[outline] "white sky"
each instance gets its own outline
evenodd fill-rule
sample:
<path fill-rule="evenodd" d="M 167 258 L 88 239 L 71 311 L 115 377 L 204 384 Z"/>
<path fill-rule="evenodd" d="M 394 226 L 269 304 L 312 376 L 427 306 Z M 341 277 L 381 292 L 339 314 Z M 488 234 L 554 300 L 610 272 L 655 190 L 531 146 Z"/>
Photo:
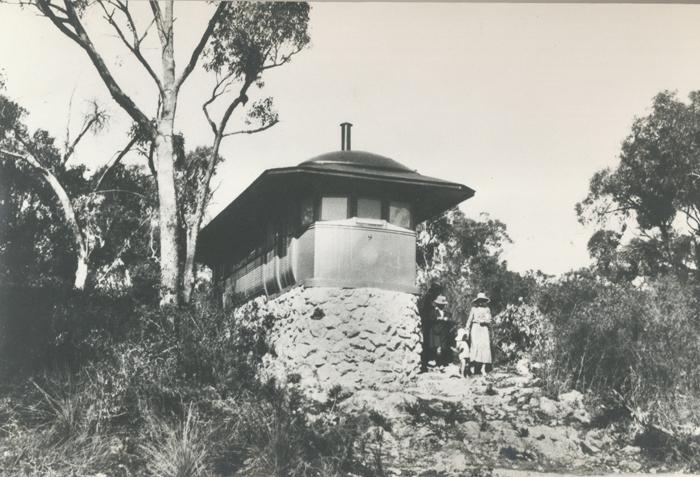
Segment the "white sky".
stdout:
<path fill-rule="evenodd" d="M 340 148 L 339 122 L 353 121 L 353 148 L 385 154 L 424 174 L 463 183 L 477 190 L 475 197 L 461 206 L 473 218 L 484 212 L 505 222 L 515 243 L 505 253 L 512 270 L 538 269 L 557 274 L 587 264 L 586 242 L 592 231 L 577 223 L 573 206 L 586 195 L 589 178 L 598 168 L 615 165 L 620 146 L 634 118 L 647 112 L 653 96 L 662 89 L 677 90 L 683 98 L 692 89 L 700 89 L 700 5 L 585 5 L 377 3 L 314 3 L 311 18 L 312 45 L 291 63 L 267 76 L 265 89 L 250 97 L 274 96 L 282 122 L 264 134 L 231 137 L 221 150 L 227 159 L 214 183 L 219 184 L 209 215 L 214 216 L 266 168 L 294 165 L 312 156 Z M 130 120 L 110 98 L 84 53 L 32 10 L 0 4 L 0 66 L 7 81 L 6 93 L 30 111 L 30 125 L 47 129 L 60 138 L 64 135 L 69 99 L 74 90 L 73 121 L 76 125 L 86 100 L 97 97 L 112 113 L 111 129 L 84 144 L 73 160 L 99 166 L 125 143 Z M 89 30 L 124 87 L 150 115 L 155 108 L 154 87 L 96 14 L 88 18 Z M 200 109 L 214 81 L 201 71 L 191 77 L 181 96 L 176 127 L 186 134 L 188 148 L 211 143 L 211 135 Z M 176 7 L 176 46 L 181 69 L 211 10 L 208 4 L 180 2 Z"/>

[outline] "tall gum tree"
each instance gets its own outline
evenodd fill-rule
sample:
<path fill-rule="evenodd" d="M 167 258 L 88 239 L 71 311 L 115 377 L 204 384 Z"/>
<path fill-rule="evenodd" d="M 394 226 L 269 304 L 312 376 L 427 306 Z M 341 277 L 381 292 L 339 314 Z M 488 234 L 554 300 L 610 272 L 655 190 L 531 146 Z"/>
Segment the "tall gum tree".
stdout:
<path fill-rule="evenodd" d="M 258 133 L 273 127 L 280 120 L 270 97 L 252 102 L 246 111 L 243 128 L 230 130 L 231 118 L 236 111 L 248 106 L 250 87 L 263 88 L 262 76 L 268 70 L 285 65 L 309 44 L 308 30 L 309 4 L 298 2 L 231 2 L 226 4 L 213 33 L 211 42 L 205 53 L 205 69 L 216 72 L 216 80 L 210 96 L 202 105 L 202 109 L 213 136 L 211 148 L 201 149 L 192 154 L 193 160 L 188 162 L 189 174 L 197 179 L 189 182 L 195 186 L 188 212 L 184 214 L 185 241 L 185 257 L 182 274 L 183 300 L 189 303 L 195 281 L 195 256 L 197 239 L 211 194 L 210 183 L 221 158 L 219 154 L 222 143 L 226 138 L 237 135 Z M 213 111 L 218 106 L 220 114 L 217 119 Z"/>
<path fill-rule="evenodd" d="M 174 0 L 147 1 L 152 16 L 146 27 L 139 28 L 128 0 L 101 0 L 72 2 L 68 0 L 31 0 L 32 4 L 64 34 L 84 50 L 115 102 L 130 115 L 143 135 L 151 142 L 149 165 L 156 178 L 159 202 L 161 290 L 161 305 L 189 302 L 195 279 L 194 259 L 197 238 L 210 194 L 210 182 L 219 160 L 219 149 L 224 138 L 236 134 L 249 134 L 266 130 L 278 122 L 270 98 L 254 103 L 248 113 L 246 123 L 247 129 L 228 131 L 227 126 L 235 110 L 247 106 L 250 86 L 263 87 L 261 77 L 264 71 L 284 65 L 309 42 L 307 31 L 309 6 L 305 3 L 281 2 L 260 3 L 252 2 L 222 2 L 217 4 L 185 67 L 178 76 L 175 63 Z M 197 176 L 199 180 L 190 213 L 179 223 L 176 161 L 178 153 L 174 126 L 180 89 L 195 67 L 208 44 L 206 69 L 216 72 L 217 80 L 211 96 L 205 103 L 203 109 L 214 136 L 208 162 L 190 165 L 190 169 L 204 165 Z M 158 91 L 156 115 L 152 119 L 138 106 L 119 84 L 91 39 L 82 21 L 83 15 L 89 9 L 97 9 L 122 43 L 153 81 Z M 143 54 L 143 43 L 153 28 L 157 31 L 159 42 L 160 72 Z M 216 121 L 210 108 L 218 99 L 226 103 L 221 117 Z M 183 230 L 185 257 L 180 266 L 180 226 Z M 238 84 L 234 94 L 227 94 Z"/>
<path fill-rule="evenodd" d="M 700 91 L 690 92 L 687 102 L 681 101 L 674 92 L 664 91 L 654 97 L 649 114 L 635 119 L 630 132 L 623 142 L 617 168 L 597 171 L 590 180 L 589 191 L 585 199 L 575 206 L 580 223 L 595 225 L 598 229 L 589 243 L 589 251 L 605 269 L 613 256 L 643 257 L 650 265 L 646 269 L 657 269 L 661 272 L 673 271 L 681 277 L 700 281 Z M 636 223 L 635 238 L 623 247 L 619 239 L 629 226 Z"/>
<path fill-rule="evenodd" d="M 174 164 L 175 160 L 175 119 L 180 89 L 194 69 L 226 5 L 223 1 L 217 5 L 183 70 L 177 75 L 175 60 L 174 0 L 157 1 L 149 0 L 151 19 L 147 27 L 139 29 L 129 2 L 125 0 L 72 1 L 68 0 L 34 0 L 26 3 L 33 5 L 62 33 L 83 49 L 114 100 L 133 120 L 153 144 L 153 170 L 156 176 L 159 203 L 160 273 L 160 306 L 177 304 L 181 287 L 178 254 L 178 222 Z M 123 45 L 138 62 L 153 81 L 157 89 L 157 110 L 154 119 L 146 114 L 120 85 L 92 40 L 83 22 L 83 15 L 89 9 L 98 9 Z M 142 48 L 144 41 L 154 27 L 159 39 L 160 75 L 144 55 Z"/>

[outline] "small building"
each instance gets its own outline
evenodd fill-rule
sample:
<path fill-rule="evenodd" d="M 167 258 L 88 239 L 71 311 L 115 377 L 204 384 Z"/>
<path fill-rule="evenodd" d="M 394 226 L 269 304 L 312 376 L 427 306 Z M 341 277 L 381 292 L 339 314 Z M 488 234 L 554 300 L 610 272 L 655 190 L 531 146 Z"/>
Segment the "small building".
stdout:
<path fill-rule="evenodd" d="M 211 267 L 224 304 L 239 302 L 262 294 L 275 295 L 293 286 L 354 288 L 372 287 L 409 293 L 416 293 L 416 225 L 439 214 L 473 196 L 474 191 L 465 185 L 425 176 L 392 159 L 368 152 L 351 150 L 351 124 L 341 124 L 341 150 L 320 155 L 294 166 L 266 170 L 200 232 L 196 259 Z"/>

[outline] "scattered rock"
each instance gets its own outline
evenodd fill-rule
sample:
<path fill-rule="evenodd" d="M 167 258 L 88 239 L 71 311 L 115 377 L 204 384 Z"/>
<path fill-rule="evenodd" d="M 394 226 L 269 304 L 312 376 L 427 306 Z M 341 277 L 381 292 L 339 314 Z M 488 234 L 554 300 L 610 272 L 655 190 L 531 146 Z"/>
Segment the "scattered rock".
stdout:
<path fill-rule="evenodd" d="M 556 417 L 560 415 L 560 411 L 558 406 L 556 402 L 546 397 L 541 397 L 539 400 L 539 408 L 546 416 Z"/>
<path fill-rule="evenodd" d="M 585 454 L 592 455 L 596 455 L 601 451 L 598 447 L 591 443 L 587 443 L 583 441 L 580 442 L 581 449 Z"/>
<path fill-rule="evenodd" d="M 347 290 L 318 288 L 310 289 L 297 288 L 273 300 L 257 299 L 254 312 L 260 317 L 271 317 L 270 344 L 275 351 L 264 358 L 262 367 L 265 373 L 299 389 L 309 389 L 307 395 L 321 403 L 328 405 L 328 389 L 339 384 L 351 394 L 333 404 L 333 412 L 339 417 L 369 413 L 371 424 L 364 444 L 369 460 L 380 454 L 386 475 L 436 476 L 487 475 L 496 463 L 535 470 L 558 468 L 586 473 L 595 469 L 610 472 L 616 468 L 637 472 L 642 469 L 638 447 L 628 446 L 620 450 L 609 429 L 586 429 L 576 423 L 590 424 L 591 418 L 584 405 L 584 396 L 576 391 L 560 394 L 557 401 L 546 397 L 532 373 L 540 365 L 523 358 L 514 367 L 497 369 L 488 376 L 461 377 L 457 366 L 438 367 L 431 361 L 428 372 L 419 373 L 421 343 L 420 324 L 413 295 L 368 289 Z"/>
<path fill-rule="evenodd" d="M 579 407 L 583 405 L 583 395 L 579 391 L 573 390 L 572 391 L 558 395 L 559 402 L 572 408 Z"/>
<path fill-rule="evenodd" d="M 623 448 L 620 450 L 624 453 L 628 455 L 636 455 L 640 453 L 641 452 L 641 448 L 637 446 L 628 445 Z"/>
<path fill-rule="evenodd" d="M 571 415 L 572 418 L 577 421 L 583 424 L 589 424 L 592 422 L 592 418 L 590 414 L 584 409 L 576 409 Z"/>

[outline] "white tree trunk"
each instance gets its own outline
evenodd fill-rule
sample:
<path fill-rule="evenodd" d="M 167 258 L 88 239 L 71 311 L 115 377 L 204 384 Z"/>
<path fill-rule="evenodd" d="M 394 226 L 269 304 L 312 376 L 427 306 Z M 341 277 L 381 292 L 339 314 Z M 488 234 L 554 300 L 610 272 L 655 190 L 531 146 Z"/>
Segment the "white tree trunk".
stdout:
<path fill-rule="evenodd" d="M 73 288 L 82 290 L 85 286 L 87 278 L 89 266 L 89 254 L 86 242 L 76 218 L 75 212 L 70 199 L 64 188 L 54 174 L 29 153 L 22 155 L 7 151 L 3 151 L 7 156 L 19 159 L 21 159 L 33 167 L 48 184 L 56 195 L 66 223 L 70 229 L 76 249 L 77 254 L 76 259 L 76 269 Z"/>
<path fill-rule="evenodd" d="M 195 266 L 195 258 L 196 246 L 199 230 L 199 226 L 193 226 L 188 227 L 186 237 L 186 253 L 184 265 L 184 269 L 182 275 L 182 298 L 184 303 L 188 304 L 190 303 L 196 279 Z M 201 219 L 199 223 L 201 224 Z"/>
<path fill-rule="evenodd" d="M 156 156 L 157 181 L 159 202 L 160 260 L 161 277 L 160 306 L 177 304 L 179 277 L 177 235 L 178 228 L 177 219 L 177 208 L 175 187 L 172 133 L 172 120 L 160 119 L 159 121 L 155 152 Z"/>
<path fill-rule="evenodd" d="M 160 306 L 177 304 L 180 290 L 179 281 L 177 202 L 174 165 L 175 161 L 174 137 L 174 123 L 177 101 L 175 70 L 173 25 L 173 1 L 165 2 L 162 19 L 164 28 L 161 34 L 162 51 L 163 89 L 161 108 L 157 122 L 155 144 L 156 167 L 159 202 L 160 236 L 160 257 L 161 279 Z"/>

